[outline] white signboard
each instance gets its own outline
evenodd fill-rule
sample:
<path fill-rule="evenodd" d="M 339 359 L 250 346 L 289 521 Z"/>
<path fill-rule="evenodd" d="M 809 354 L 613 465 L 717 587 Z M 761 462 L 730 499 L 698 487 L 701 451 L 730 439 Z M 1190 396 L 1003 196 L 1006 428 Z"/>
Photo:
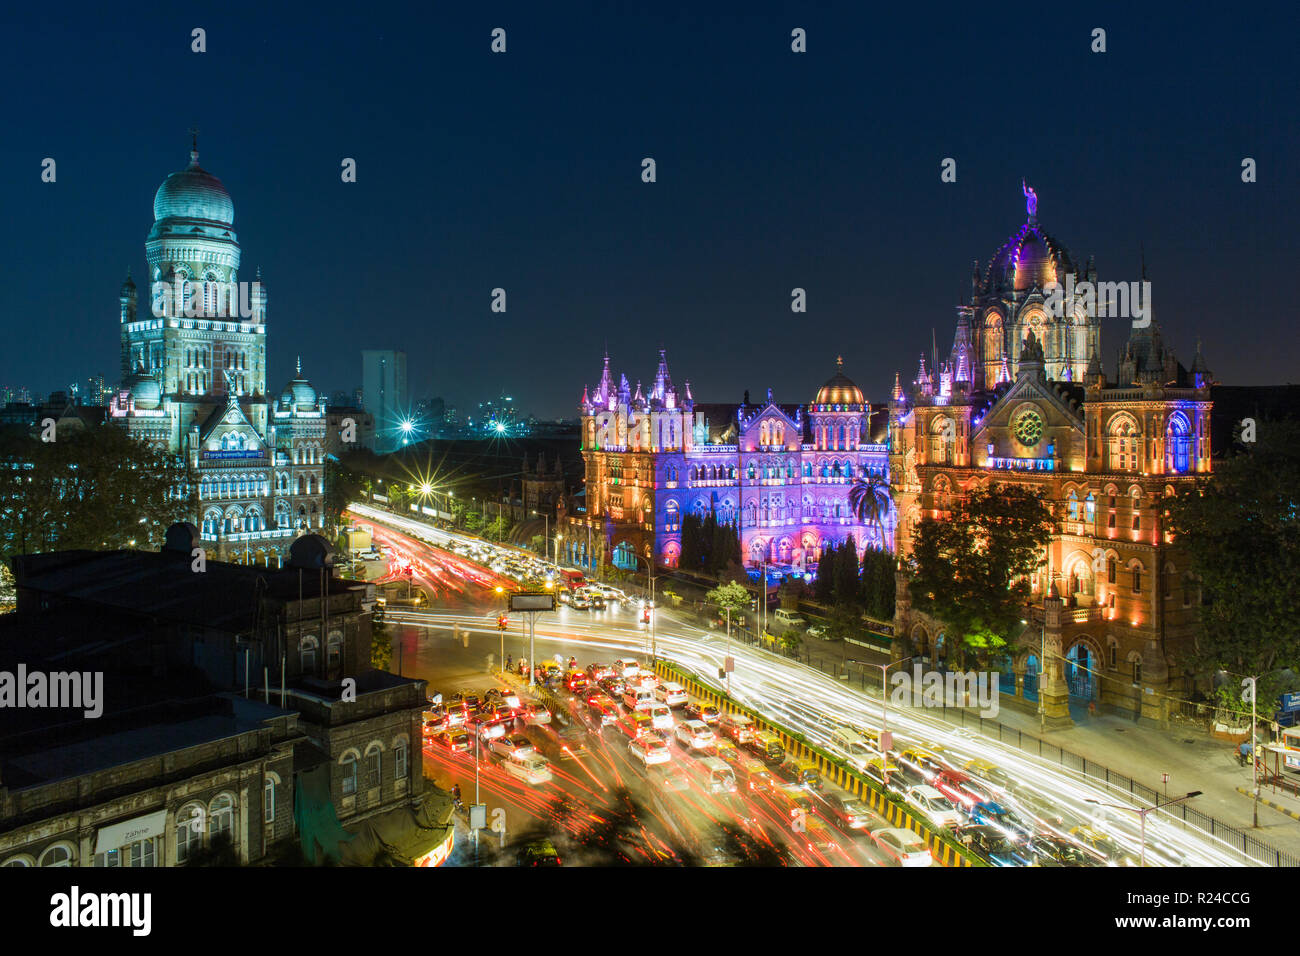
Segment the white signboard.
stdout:
<path fill-rule="evenodd" d="M 115 850 L 144 839 L 165 834 L 166 809 L 148 815 L 102 827 L 98 830 L 95 853 L 100 854 Z"/>

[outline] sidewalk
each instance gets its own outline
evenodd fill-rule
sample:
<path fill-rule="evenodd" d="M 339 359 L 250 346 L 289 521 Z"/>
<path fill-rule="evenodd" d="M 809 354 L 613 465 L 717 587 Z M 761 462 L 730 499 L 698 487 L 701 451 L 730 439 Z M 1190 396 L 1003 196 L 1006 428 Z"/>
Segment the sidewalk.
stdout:
<path fill-rule="evenodd" d="M 1000 737 L 997 725 L 1075 754 L 1092 764 L 1123 775 L 1158 792 L 1174 796 L 1198 789 L 1203 793 L 1190 803 L 1196 810 L 1280 850 L 1300 857 L 1300 798 L 1262 786 L 1258 829 L 1254 829 L 1250 770 L 1238 764 L 1231 744 L 1211 738 L 1201 728 L 1176 722 L 1167 730 L 1139 725 L 1130 718 L 1108 715 L 1085 716 L 1070 729 L 1040 733 L 1037 714 L 1004 705 L 995 719 L 981 721 L 977 711 L 949 708 L 942 712 L 928 711 L 958 726 L 966 726 L 996 740 Z M 803 638 L 803 661 L 827 673 L 849 673 L 852 686 L 862 688 L 864 667 L 843 665 L 846 659 L 886 662 L 871 649 L 837 641 Z M 867 692 L 875 692 L 876 682 L 865 680 Z M 1161 779 L 1166 772 L 1170 776 L 1167 785 Z M 1034 753 L 1027 741 L 1023 751 Z"/>

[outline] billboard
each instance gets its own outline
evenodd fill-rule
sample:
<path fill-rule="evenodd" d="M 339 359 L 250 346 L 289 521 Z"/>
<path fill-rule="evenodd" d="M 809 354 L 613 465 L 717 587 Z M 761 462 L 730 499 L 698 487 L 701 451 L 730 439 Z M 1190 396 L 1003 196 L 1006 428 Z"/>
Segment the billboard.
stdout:
<path fill-rule="evenodd" d="M 557 605 L 555 593 L 548 591 L 540 592 L 514 592 L 509 595 L 509 611 L 554 611 Z"/>

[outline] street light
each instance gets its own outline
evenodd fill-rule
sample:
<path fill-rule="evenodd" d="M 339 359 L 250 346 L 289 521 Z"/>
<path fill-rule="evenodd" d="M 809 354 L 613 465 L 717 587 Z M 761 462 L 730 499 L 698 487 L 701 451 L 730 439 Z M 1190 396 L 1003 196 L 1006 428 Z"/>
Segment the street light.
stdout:
<path fill-rule="evenodd" d="M 1140 820 L 1141 867 L 1145 867 L 1145 825 L 1146 815 L 1151 812 L 1201 795 L 1202 791 L 1193 791 L 1182 796 L 1163 802 L 1159 802 L 1149 808 L 1140 808 L 1104 802 L 1091 798 L 1085 798 L 1085 802 L 1093 804 L 1137 813 Z"/>
<path fill-rule="evenodd" d="M 857 663 L 862 666 L 871 666 L 880 668 L 882 672 L 882 685 L 881 689 L 882 707 L 882 731 L 880 741 L 880 749 L 882 756 L 882 774 L 886 783 L 888 779 L 888 750 L 886 738 L 888 731 L 887 716 L 888 688 L 886 682 L 886 672 L 892 667 L 909 662 L 914 658 L 908 657 L 883 665 L 854 659 L 848 660 L 847 663 Z"/>
<path fill-rule="evenodd" d="M 504 638 L 505 629 L 499 627 L 501 642 L 499 662 L 503 672 L 505 671 Z M 494 589 L 498 595 L 504 595 L 504 587 L 498 584 Z"/>

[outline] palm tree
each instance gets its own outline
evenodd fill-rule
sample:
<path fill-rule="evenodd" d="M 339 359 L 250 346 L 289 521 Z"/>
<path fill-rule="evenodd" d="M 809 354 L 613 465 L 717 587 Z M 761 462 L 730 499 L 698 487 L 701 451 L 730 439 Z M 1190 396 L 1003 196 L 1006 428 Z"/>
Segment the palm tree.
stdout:
<path fill-rule="evenodd" d="M 877 473 L 855 477 L 848 493 L 849 505 L 859 521 L 869 529 L 876 528 L 882 548 L 888 549 L 883 532 L 883 519 L 889 512 L 892 503 L 890 498 L 888 481 Z"/>

